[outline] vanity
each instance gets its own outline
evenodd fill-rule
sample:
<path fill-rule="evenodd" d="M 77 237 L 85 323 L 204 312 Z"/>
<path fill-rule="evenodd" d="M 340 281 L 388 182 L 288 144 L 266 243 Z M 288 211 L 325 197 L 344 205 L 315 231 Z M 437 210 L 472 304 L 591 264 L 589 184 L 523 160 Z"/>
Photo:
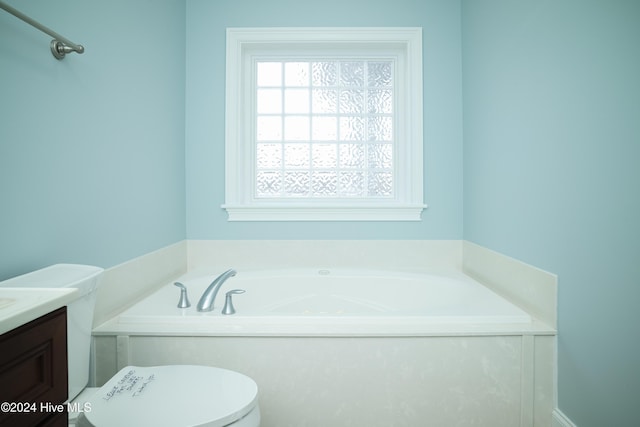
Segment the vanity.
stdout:
<path fill-rule="evenodd" d="M 0 288 L 0 406 L 0 425 L 9 425 L 17 427 L 27 426 L 66 427 L 68 423 L 65 401 L 68 395 L 66 305 L 76 298 L 77 289 L 13 288 Z"/>

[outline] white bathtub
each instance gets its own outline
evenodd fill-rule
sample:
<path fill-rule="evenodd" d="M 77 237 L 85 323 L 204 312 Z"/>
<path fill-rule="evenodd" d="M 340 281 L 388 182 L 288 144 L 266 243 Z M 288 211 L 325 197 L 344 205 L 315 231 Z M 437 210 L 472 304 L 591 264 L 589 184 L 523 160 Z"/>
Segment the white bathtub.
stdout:
<path fill-rule="evenodd" d="M 260 388 L 262 427 L 349 425 L 374 427 L 430 425 L 451 426 L 462 423 L 498 427 L 550 425 L 553 377 L 552 370 L 554 331 L 459 271 L 448 275 L 415 274 L 366 270 L 314 269 L 246 271 L 241 269 L 220 288 L 214 312 L 200 313 L 195 309 L 202 292 L 223 269 L 206 273 L 194 272 L 178 279 L 189 288 L 190 308 L 176 308 L 181 291 L 172 282 L 94 329 L 95 379 L 99 386 L 126 365 L 149 366 L 168 364 L 189 364 L 216 366 L 240 372 L 254 379 Z M 247 293 L 234 295 L 235 315 L 221 315 L 226 291 L 243 288 Z"/>
<path fill-rule="evenodd" d="M 219 292 L 212 312 L 198 312 L 196 308 L 199 298 L 210 283 L 221 271 L 210 274 L 192 273 L 176 279 L 187 287 L 191 307 L 184 309 L 177 308 L 180 290 L 170 283 L 126 310 L 117 319 L 118 325 L 124 330 L 152 333 L 174 333 L 260 335 L 368 335 L 386 333 L 412 334 L 425 329 L 433 330 L 434 325 L 463 325 L 474 327 L 490 324 L 496 325 L 531 324 L 531 318 L 526 312 L 465 275 L 457 273 L 450 276 L 367 270 L 290 269 L 286 270 L 240 271 L 224 283 Z M 236 315 L 221 315 L 226 292 L 233 289 L 242 289 L 247 292 L 233 296 Z"/>

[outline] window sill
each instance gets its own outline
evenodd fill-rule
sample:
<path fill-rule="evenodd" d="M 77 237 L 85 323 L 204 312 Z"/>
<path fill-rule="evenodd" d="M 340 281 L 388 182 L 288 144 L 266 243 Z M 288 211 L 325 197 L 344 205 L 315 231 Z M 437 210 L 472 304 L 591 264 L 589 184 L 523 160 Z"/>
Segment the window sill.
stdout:
<path fill-rule="evenodd" d="M 226 209 L 228 214 L 228 221 L 420 221 L 422 212 L 427 206 L 422 204 L 416 205 L 400 205 L 384 206 L 371 204 L 346 206 L 325 204 L 317 205 L 306 203 L 289 203 L 285 206 L 272 204 L 250 205 L 222 205 L 222 208 Z"/>

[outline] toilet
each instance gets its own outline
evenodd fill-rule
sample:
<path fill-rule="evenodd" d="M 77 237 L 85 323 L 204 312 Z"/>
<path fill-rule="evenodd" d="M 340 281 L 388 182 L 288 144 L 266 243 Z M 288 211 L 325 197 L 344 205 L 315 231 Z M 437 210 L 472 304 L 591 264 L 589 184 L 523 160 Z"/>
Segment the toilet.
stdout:
<path fill-rule="evenodd" d="M 71 264 L 58 264 L 1 282 L 0 287 L 77 288 L 81 295 L 67 306 L 67 330 L 69 393 L 69 408 L 78 410 L 77 420 L 70 413 L 70 421 L 78 427 L 112 427 L 128 425 L 162 427 L 198 426 L 219 427 L 260 427 L 260 417 L 257 385 L 252 379 L 240 373 L 220 368 L 194 365 L 171 365 L 146 367 L 128 366 L 123 368 L 100 388 L 88 389 L 91 331 L 98 285 L 103 269 L 91 266 Z"/>

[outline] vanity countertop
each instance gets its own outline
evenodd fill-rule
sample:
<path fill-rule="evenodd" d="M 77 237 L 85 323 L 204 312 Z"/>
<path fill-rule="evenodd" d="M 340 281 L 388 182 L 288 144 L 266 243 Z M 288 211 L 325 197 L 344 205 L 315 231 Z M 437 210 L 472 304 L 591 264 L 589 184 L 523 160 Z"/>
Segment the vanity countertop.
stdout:
<path fill-rule="evenodd" d="M 78 289 L 74 288 L 0 288 L 0 335 L 66 305 L 77 298 Z"/>

